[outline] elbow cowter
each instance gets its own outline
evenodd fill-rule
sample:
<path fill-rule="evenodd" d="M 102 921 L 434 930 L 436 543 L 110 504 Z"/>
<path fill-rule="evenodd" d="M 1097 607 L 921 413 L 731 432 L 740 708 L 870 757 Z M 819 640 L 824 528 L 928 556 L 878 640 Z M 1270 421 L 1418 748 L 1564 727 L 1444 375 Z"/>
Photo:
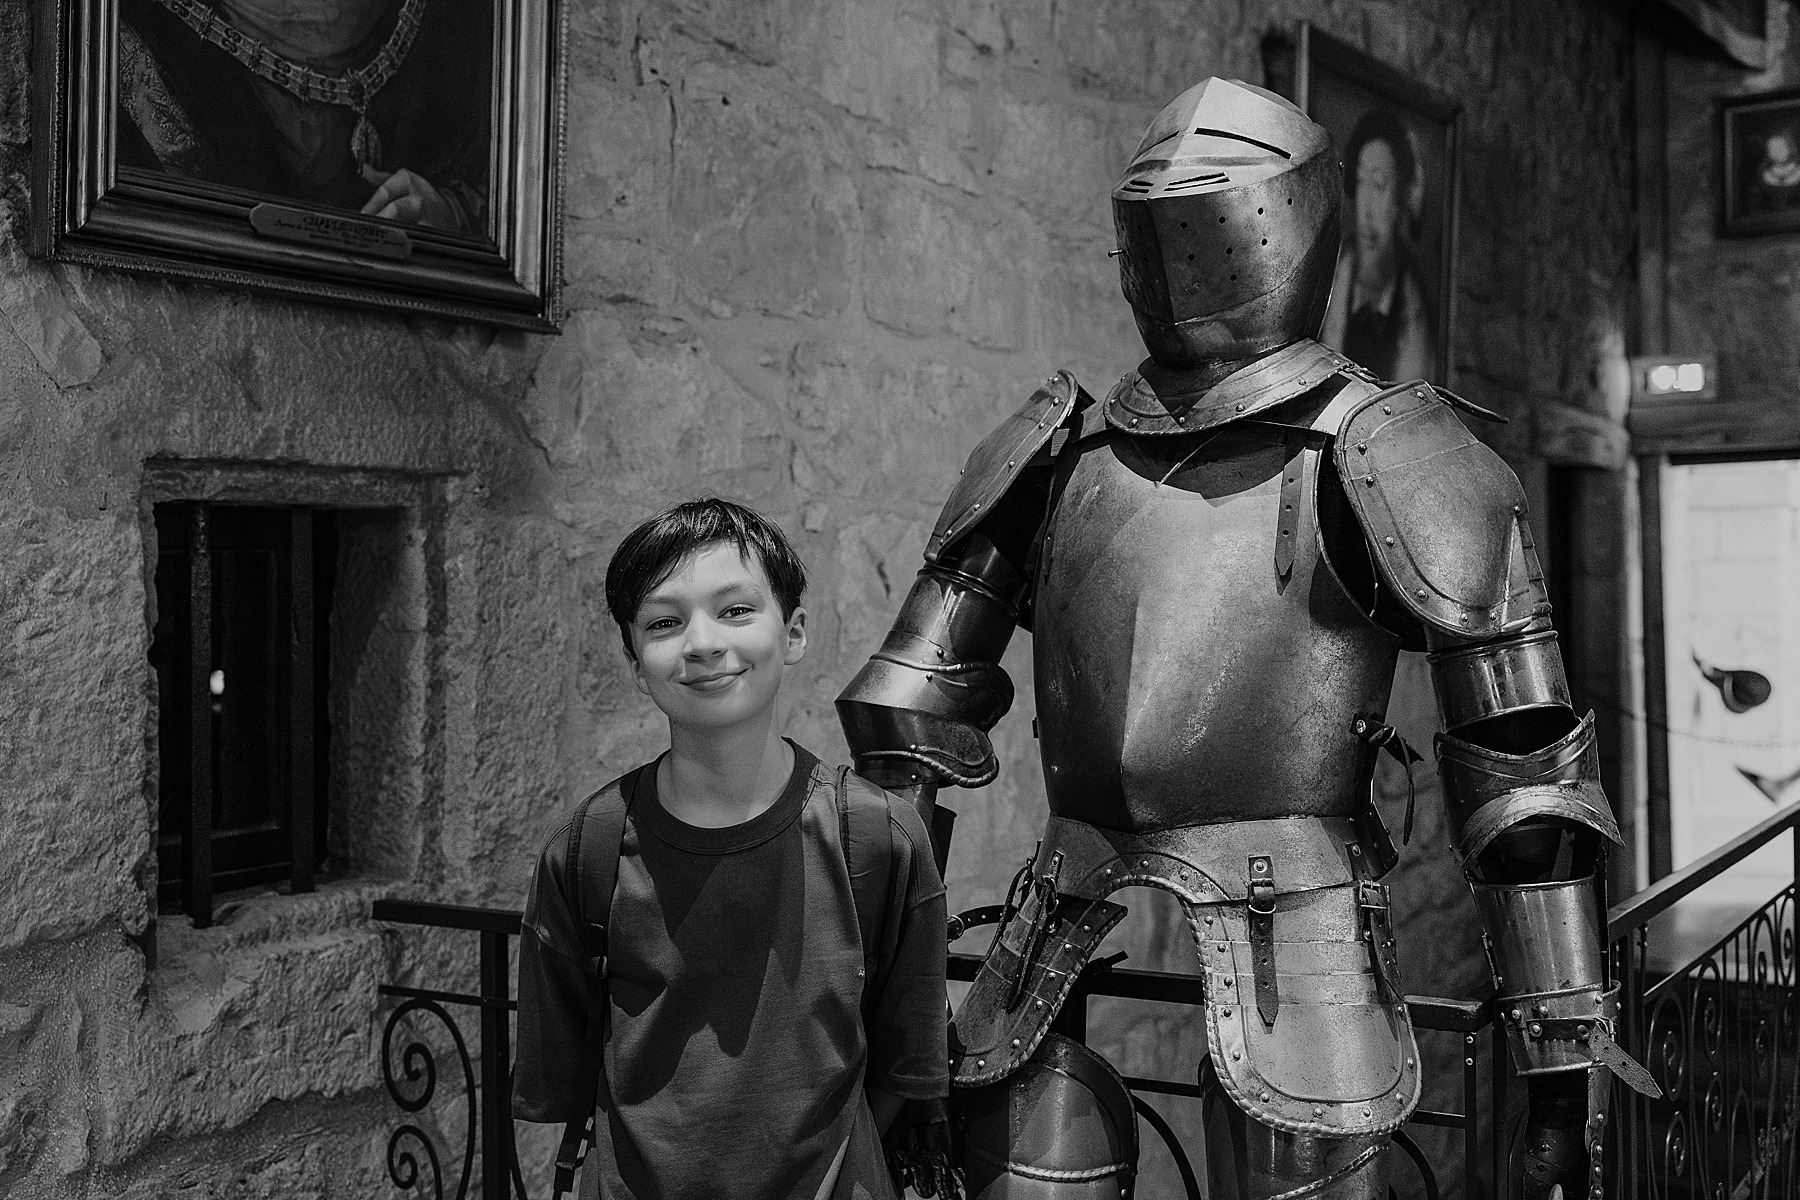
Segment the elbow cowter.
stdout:
<path fill-rule="evenodd" d="M 836 706 L 859 773 L 888 787 L 934 782 L 967 787 L 982 786 L 994 778 L 999 768 L 986 733 L 1011 707 L 1014 692 L 1010 679 L 998 664 L 1017 622 L 1016 603 L 974 576 L 943 564 L 923 568 L 883 645 L 837 698 Z"/>

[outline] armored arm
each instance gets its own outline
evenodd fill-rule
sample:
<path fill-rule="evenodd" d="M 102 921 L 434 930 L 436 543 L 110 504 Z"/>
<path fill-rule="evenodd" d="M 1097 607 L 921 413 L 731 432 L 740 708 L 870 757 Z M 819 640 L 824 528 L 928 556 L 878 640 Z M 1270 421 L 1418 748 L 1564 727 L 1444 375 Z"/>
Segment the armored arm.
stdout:
<path fill-rule="evenodd" d="M 1525 1159 L 1527 1196 L 1542 1197 L 1560 1183 L 1572 1198 L 1584 1182 L 1599 1197 L 1599 1151 L 1609 1077 L 1602 1065 L 1638 1090 L 1655 1091 L 1654 1082 L 1616 1045 L 1617 989 L 1606 985 L 1598 883 L 1608 845 L 1621 841 L 1612 810 L 1600 785 L 1593 716 L 1578 717 L 1569 692 L 1518 481 L 1498 456 L 1471 436 L 1431 387 L 1414 383 L 1373 398 L 1348 417 L 1336 449 L 1341 476 L 1367 535 L 1383 584 L 1424 628 L 1434 686 L 1446 730 L 1436 738 L 1453 846 L 1473 889 L 1496 986 L 1496 1015 L 1532 1096 Z"/>
<path fill-rule="evenodd" d="M 999 663 L 1015 627 L 1028 624 L 1030 574 L 1050 490 L 1054 438 L 1091 399 L 1065 371 L 1049 378 L 1024 406 L 974 450 L 927 543 L 925 563 L 882 646 L 835 701 L 859 773 L 879 786 L 912 795 L 929 818 L 931 796 L 939 786 L 980 787 L 993 780 L 999 768 L 986 733 L 1010 707 L 1014 688 Z"/>

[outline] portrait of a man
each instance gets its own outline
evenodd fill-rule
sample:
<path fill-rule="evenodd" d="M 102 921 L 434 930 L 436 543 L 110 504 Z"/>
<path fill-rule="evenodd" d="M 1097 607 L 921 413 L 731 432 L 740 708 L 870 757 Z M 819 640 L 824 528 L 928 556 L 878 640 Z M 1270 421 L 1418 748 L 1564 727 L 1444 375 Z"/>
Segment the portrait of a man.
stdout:
<path fill-rule="evenodd" d="M 1424 188 L 1416 150 L 1401 120 L 1387 109 L 1370 109 L 1358 121 L 1344 150 L 1346 229 L 1325 326 L 1324 341 L 1387 379 L 1402 380 L 1429 377 L 1435 373 L 1439 336 L 1432 307 L 1414 262 L 1413 231 L 1419 220 Z"/>
<path fill-rule="evenodd" d="M 491 163 L 492 0 L 121 0 L 118 49 L 117 165 L 228 187 L 284 201 L 477 236 L 487 234 Z"/>
<path fill-rule="evenodd" d="M 1309 29 L 1303 75 L 1305 108 L 1332 136 L 1344 173 L 1343 239 L 1321 340 L 1388 380 L 1447 382 L 1449 273 L 1455 106 L 1352 47 Z"/>

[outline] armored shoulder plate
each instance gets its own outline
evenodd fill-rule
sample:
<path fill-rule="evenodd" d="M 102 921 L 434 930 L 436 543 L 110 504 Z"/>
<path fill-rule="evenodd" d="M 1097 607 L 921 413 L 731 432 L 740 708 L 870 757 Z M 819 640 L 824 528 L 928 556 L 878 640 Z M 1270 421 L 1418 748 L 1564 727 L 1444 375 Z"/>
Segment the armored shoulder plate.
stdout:
<path fill-rule="evenodd" d="M 1335 454 L 1342 484 L 1361 522 L 1380 574 L 1408 610 L 1425 624 L 1454 636 L 1474 640 L 1520 630 L 1549 613 L 1547 594 L 1526 519 L 1524 495 L 1515 475 L 1499 456 L 1473 436 L 1452 411 L 1452 404 L 1420 380 L 1382 391 L 1352 409 L 1339 432 Z"/>
<path fill-rule="evenodd" d="M 927 562 L 935 563 L 989 512 L 1072 413 L 1078 413 L 1093 402 L 1069 372 L 1060 370 L 1046 380 L 1025 405 L 985 438 L 973 451 L 930 536 L 924 556 Z"/>

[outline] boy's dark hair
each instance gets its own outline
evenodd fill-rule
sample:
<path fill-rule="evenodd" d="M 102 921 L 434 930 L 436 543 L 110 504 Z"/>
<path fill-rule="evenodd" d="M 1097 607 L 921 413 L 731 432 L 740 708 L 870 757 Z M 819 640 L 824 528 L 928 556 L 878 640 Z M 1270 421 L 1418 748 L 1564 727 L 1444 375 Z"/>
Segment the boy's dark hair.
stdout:
<path fill-rule="evenodd" d="M 807 582 L 803 562 L 780 527 L 751 508 L 714 496 L 679 504 L 642 523 L 624 538 L 609 563 L 604 587 L 608 608 L 620 630 L 627 656 L 636 661 L 631 625 L 648 594 L 671 574 L 685 556 L 720 541 L 734 543 L 747 561 L 754 554 L 766 573 L 785 621 L 799 605 Z"/>

